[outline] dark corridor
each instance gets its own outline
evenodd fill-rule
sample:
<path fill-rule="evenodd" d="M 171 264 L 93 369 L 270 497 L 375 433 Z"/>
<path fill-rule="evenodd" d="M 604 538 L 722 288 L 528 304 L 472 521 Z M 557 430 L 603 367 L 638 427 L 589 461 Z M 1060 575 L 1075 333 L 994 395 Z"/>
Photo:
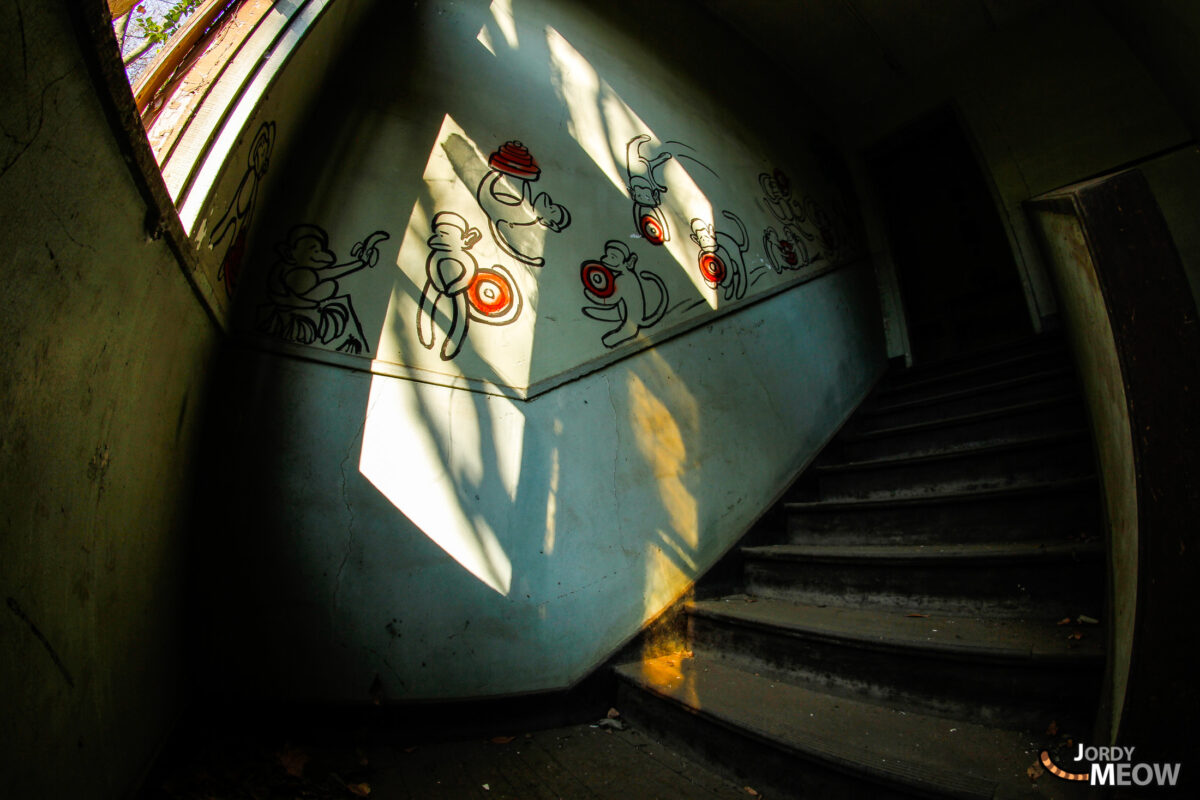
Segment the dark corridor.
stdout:
<path fill-rule="evenodd" d="M 1029 335 L 1032 330 L 1023 292 L 1007 238 L 977 161 L 952 109 L 946 109 L 915 122 L 870 152 L 868 163 L 879 197 L 896 264 L 914 359 L 919 362 L 948 357 Z"/>

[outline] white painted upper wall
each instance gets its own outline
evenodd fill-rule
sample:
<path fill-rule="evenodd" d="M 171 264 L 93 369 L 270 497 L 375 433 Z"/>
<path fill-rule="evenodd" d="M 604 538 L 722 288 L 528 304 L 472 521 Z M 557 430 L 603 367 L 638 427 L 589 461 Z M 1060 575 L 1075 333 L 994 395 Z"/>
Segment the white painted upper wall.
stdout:
<path fill-rule="evenodd" d="M 424 4 L 412 12 L 379 12 L 370 22 L 413 37 L 401 47 L 378 35 L 365 44 L 328 35 L 323 26 L 339 24 L 346 12 L 333 3 L 296 50 L 259 106 L 243 121 L 244 131 L 193 234 L 215 282 L 237 293 L 235 329 L 279 350 L 361 369 L 525 398 L 862 256 L 856 214 L 837 154 L 808 148 L 802 98 L 788 98 L 797 146 L 771 154 L 749 130 L 779 118 L 767 107 L 759 120 L 735 120 L 724 97 L 570 3 L 492 2 Z M 674 34 L 698 32 L 681 8 L 667 18 Z M 339 65 L 322 92 L 324 64 Z M 302 119 L 296 108 L 318 108 Z"/>

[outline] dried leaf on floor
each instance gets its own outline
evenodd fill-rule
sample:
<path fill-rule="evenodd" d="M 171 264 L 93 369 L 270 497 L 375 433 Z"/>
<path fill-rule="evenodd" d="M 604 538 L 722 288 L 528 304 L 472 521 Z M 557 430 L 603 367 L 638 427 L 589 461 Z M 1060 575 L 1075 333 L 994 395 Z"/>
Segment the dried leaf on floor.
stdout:
<path fill-rule="evenodd" d="M 620 717 L 620 712 L 614 708 L 610 708 L 607 713 L 607 717 L 610 719 L 615 719 Z"/>
<path fill-rule="evenodd" d="M 912 618 L 928 618 L 929 616 L 928 614 L 914 613 L 908 613 L 905 617 Z"/>
<path fill-rule="evenodd" d="M 513 736 L 495 736 L 490 741 L 495 744 L 506 744 L 514 740 L 516 738 Z"/>
<path fill-rule="evenodd" d="M 1066 617 L 1055 623 L 1059 626 L 1062 626 L 1072 624 L 1072 620 L 1070 617 Z"/>
<path fill-rule="evenodd" d="M 300 748 L 295 748 L 288 746 L 277 754 L 278 760 L 281 765 L 289 775 L 299 778 L 303 777 L 304 768 L 309 759 L 309 754 Z"/>
<path fill-rule="evenodd" d="M 1081 640 L 1083 637 L 1083 633 L 1079 631 L 1074 631 L 1067 636 L 1067 640 Z"/>
<path fill-rule="evenodd" d="M 366 797 L 370 795 L 371 791 L 371 787 L 367 783 L 363 782 L 364 783 L 348 784 L 346 786 L 347 790 L 353 794 L 360 797 Z"/>
<path fill-rule="evenodd" d="M 1027 776 L 1032 780 L 1036 780 L 1044 774 L 1045 770 L 1039 762 L 1034 762 L 1026 771 Z"/>
<path fill-rule="evenodd" d="M 1099 624 L 1099 620 L 1095 618 L 1085 615 L 1080 614 L 1077 618 L 1077 624 Z"/>
<path fill-rule="evenodd" d="M 751 787 L 746 785 L 743 790 L 748 794 L 756 797 L 760 796 L 760 793 Z"/>

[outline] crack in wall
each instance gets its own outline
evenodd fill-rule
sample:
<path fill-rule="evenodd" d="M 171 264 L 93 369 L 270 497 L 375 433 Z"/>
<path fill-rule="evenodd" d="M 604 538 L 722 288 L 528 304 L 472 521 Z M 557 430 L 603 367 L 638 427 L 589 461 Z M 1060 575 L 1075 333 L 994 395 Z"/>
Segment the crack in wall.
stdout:
<path fill-rule="evenodd" d="M 342 558 L 335 576 L 332 597 L 331 615 L 337 607 L 343 573 L 351 555 L 355 541 L 354 530 L 356 515 L 348 491 L 348 479 L 346 469 L 347 462 L 351 460 L 356 443 L 360 444 L 365 434 L 366 422 L 370 412 L 369 406 L 356 436 L 351 440 L 339 465 L 341 477 L 341 494 L 344 505 L 349 515 L 349 520 L 346 531 L 346 543 Z M 336 628 L 336 619 L 331 619 L 331 630 Z"/>

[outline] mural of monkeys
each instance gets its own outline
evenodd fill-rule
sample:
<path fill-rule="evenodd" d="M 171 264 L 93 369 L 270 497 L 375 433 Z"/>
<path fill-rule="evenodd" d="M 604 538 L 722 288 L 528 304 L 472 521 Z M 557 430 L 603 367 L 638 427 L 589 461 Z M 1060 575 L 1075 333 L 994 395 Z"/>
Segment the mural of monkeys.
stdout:
<path fill-rule="evenodd" d="M 471 226 L 460 214 L 444 210 L 433 217 L 432 234 L 427 241 L 430 251 L 426 261 L 427 278 L 419 305 L 417 324 L 418 338 L 427 349 L 433 349 L 436 342 L 436 315 L 439 311 L 450 320 L 440 352 L 441 359 L 448 361 L 458 354 L 465 340 L 470 319 L 493 325 L 502 325 L 513 321 L 520 313 L 522 301 L 517 286 L 510 273 L 500 265 L 481 269 L 470 250 L 482 237 L 480 230 Z"/>
<path fill-rule="evenodd" d="M 803 206 L 795 201 L 790 190 L 790 183 L 784 173 L 777 169 L 772 173 L 760 173 L 759 180 L 768 209 L 782 223 L 783 235 L 773 228 L 764 230 L 764 246 L 769 262 L 776 273 L 782 273 L 784 269 L 801 269 L 820 257 L 811 255 L 805 242 L 814 242 L 815 236 L 801 227 L 800 223 L 806 220 Z"/>
<path fill-rule="evenodd" d="M 581 309 L 587 317 L 601 321 L 618 323 L 615 327 L 603 335 L 601 341 L 606 347 L 613 348 L 636 337 L 641 330 L 657 324 L 667 312 L 668 292 L 664 282 L 659 276 L 647 270 L 637 271 L 637 257 L 623 242 L 611 240 L 606 242 L 604 254 L 599 261 L 591 260 L 581 263 L 581 276 L 585 296 L 590 303 Z M 650 309 L 646 293 L 646 282 L 656 285 L 657 303 Z"/>
<path fill-rule="evenodd" d="M 701 276 L 710 287 L 723 286 L 726 300 L 739 299 L 744 296 L 747 285 L 747 274 L 743 259 L 748 250 L 748 236 L 744 225 L 738 216 L 727 210 L 722 214 L 736 225 L 740 234 L 740 239 L 727 233 L 716 231 L 713 224 L 696 217 L 691 220 L 691 240 L 699 246 L 698 265 Z"/>
<path fill-rule="evenodd" d="M 303 344 L 330 344 L 344 337 L 336 351 L 357 354 L 369 349 L 349 294 L 340 293 L 340 279 L 365 268 L 374 268 L 379 259 L 378 244 L 390 237 L 386 232 L 376 231 L 354 245 L 351 251 L 352 260 L 338 264 L 336 255 L 329 248 L 328 234 L 317 225 L 299 224 L 290 230 L 285 241 L 276 245 L 278 258 L 270 269 L 267 279 L 268 302 L 258 306 L 256 330 L 287 341 Z M 351 321 L 354 329 L 347 332 Z"/>
<path fill-rule="evenodd" d="M 210 249 L 215 250 L 222 241 L 226 241 L 225 249 L 216 277 L 223 281 L 227 296 L 232 297 L 240 274 L 241 262 L 244 256 L 246 236 L 254 209 L 259 187 L 267 171 L 275 134 L 275 122 L 264 122 L 259 128 L 251 144 L 247 158 L 247 168 L 233 196 L 230 200 L 223 214 L 214 227 L 210 239 Z"/>
<path fill-rule="evenodd" d="M 626 163 L 627 185 L 633 204 L 633 215 L 635 227 L 648 242 L 655 245 L 660 245 L 670 240 L 670 231 L 666 220 L 661 210 L 662 196 L 667 190 L 667 186 L 655 175 L 655 171 L 671 158 L 671 152 L 662 151 L 652 159 L 646 158 L 641 147 L 651 139 L 650 135 L 642 134 L 631 139 L 626 145 Z"/>
<path fill-rule="evenodd" d="M 570 226 L 571 216 L 566 207 L 556 204 L 545 191 L 534 196 L 531 184 L 540 177 L 541 170 L 527 149 L 518 141 L 508 141 L 489 156 L 489 169 L 478 185 L 476 196 L 481 207 L 489 218 L 491 231 L 501 249 L 523 263 L 537 267 L 543 266 L 546 260 L 541 256 L 544 231 L 560 232 Z"/>

